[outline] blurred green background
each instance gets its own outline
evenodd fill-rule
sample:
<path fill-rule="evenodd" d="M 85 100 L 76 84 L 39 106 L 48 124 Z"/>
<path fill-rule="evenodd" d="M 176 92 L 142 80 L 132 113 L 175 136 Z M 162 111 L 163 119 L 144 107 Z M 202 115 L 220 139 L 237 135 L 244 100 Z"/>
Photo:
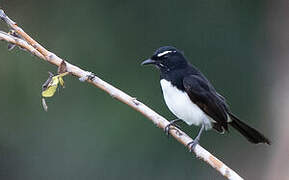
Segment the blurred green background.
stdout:
<path fill-rule="evenodd" d="M 226 97 L 233 112 L 273 140 L 273 134 L 266 109 L 266 97 L 271 86 L 266 80 L 269 58 L 266 18 L 267 6 L 263 1 L 233 0 L 176 1 L 170 0 L 152 1 L 115 0 L 97 1 L 90 0 L 72 1 L 1 0 L 0 5 L 10 17 L 18 23 L 25 31 L 50 50 L 68 61 L 96 74 L 101 78 L 140 100 L 168 119 L 175 119 L 164 103 L 159 83 L 159 72 L 151 67 L 140 67 L 141 61 L 151 56 L 154 50 L 160 46 L 171 45 L 183 50 L 190 62 L 199 68 L 211 81 L 218 91 Z M 41 106 L 41 86 L 48 76 L 47 71 L 56 72 L 57 68 L 19 49 L 8 52 L 6 42 L 1 42 L 0 47 L 0 160 L 0 180 L 42 180 L 139 179 L 165 180 L 182 179 L 224 179 L 215 170 L 193 156 L 180 144 L 172 138 L 168 139 L 162 131 L 140 114 L 98 89 L 71 76 L 65 78 L 66 88 L 47 101 L 50 110 L 46 113 Z M 253 145 L 249 143 L 235 131 L 231 130 L 229 134 L 221 135 L 213 131 L 208 131 L 202 136 L 201 145 L 217 156 L 246 179 L 259 179 L 260 173 L 266 169 L 266 165 L 271 149 L 264 145 Z M 188 127 L 182 123 L 183 129 L 193 137 L 197 134 L 199 127 Z M 5 24 L 0 23 L 1 30 L 8 30 Z"/>

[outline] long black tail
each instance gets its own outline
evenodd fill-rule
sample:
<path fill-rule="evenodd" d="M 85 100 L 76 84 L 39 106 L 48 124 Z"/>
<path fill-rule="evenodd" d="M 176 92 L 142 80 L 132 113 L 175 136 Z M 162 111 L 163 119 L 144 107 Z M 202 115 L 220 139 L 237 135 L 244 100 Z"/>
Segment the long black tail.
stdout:
<path fill-rule="evenodd" d="M 270 144 L 270 142 L 268 138 L 267 138 L 255 129 L 249 126 L 240 120 L 234 115 L 231 113 L 229 113 L 230 116 L 232 121 L 229 124 L 241 133 L 246 139 L 252 143 L 256 144 L 259 143 L 265 143 Z"/>

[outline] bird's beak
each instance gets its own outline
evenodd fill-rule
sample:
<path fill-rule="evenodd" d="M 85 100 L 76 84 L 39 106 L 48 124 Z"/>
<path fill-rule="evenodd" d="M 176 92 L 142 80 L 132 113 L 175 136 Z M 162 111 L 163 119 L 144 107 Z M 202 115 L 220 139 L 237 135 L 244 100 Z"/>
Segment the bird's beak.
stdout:
<path fill-rule="evenodd" d="M 151 59 L 148 59 L 144 61 L 140 64 L 142 65 L 155 64 L 156 64 L 156 61 Z"/>

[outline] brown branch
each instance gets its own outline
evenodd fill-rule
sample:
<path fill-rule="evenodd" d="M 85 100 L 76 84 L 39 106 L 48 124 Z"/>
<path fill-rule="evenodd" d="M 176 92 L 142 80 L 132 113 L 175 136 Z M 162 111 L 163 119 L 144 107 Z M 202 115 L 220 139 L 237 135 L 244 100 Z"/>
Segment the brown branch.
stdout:
<path fill-rule="evenodd" d="M 139 112 L 149 119 L 160 128 L 164 129 L 169 123 L 166 119 L 135 98 L 132 97 L 120 90 L 109 84 L 93 74 L 67 62 L 67 71 L 78 77 L 82 80 L 86 81 L 96 87 L 101 89 L 109 94 L 113 97 L 126 104 L 132 108 Z M 12 43 L 23 48 L 42 59 L 43 59 L 54 65 L 58 66 L 62 63 L 62 59 L 47 50 L 27 34 L 13 21 L 0 9 L 0 18 L 10 26 L 22 39 L 15 37 L 3 32 L 0 33 L 0 40 L 4 40 L 10 43 Z M 236 180 L 243 180 L 236 172 L 231 169 L 218 159 L 202 147 L 197 144 L 193 152 L 194 152 L 197 157 L 203 160 L 214 168 L 225 177 L 229 179 Z M 179 129 L 175 128 L 170 130 L 170 133 L 174 138 L 185 146 L 193 140 L 189 136 Z"/>

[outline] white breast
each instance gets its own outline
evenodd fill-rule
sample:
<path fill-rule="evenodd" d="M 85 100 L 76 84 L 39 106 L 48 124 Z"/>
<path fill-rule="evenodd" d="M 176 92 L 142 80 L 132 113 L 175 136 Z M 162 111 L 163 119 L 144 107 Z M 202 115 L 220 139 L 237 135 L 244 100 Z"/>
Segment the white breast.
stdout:
<path fill-rule="evenodd" d="M 184 91 L 179 90 L 175 87 L 168 81 L 164 79 L 160 81 L 163 93 L 164 98 L 167 105 L 170 110 L 177 118 L 181 119 L 189 125 L 199 125 L 204 122 L 206 129 L 210 129 L 211 127 L 211 123 L 212 119 L 205 114 L 197 105 L 192 102 L 187 94 L 188 93 L 182 92 Z"/>

